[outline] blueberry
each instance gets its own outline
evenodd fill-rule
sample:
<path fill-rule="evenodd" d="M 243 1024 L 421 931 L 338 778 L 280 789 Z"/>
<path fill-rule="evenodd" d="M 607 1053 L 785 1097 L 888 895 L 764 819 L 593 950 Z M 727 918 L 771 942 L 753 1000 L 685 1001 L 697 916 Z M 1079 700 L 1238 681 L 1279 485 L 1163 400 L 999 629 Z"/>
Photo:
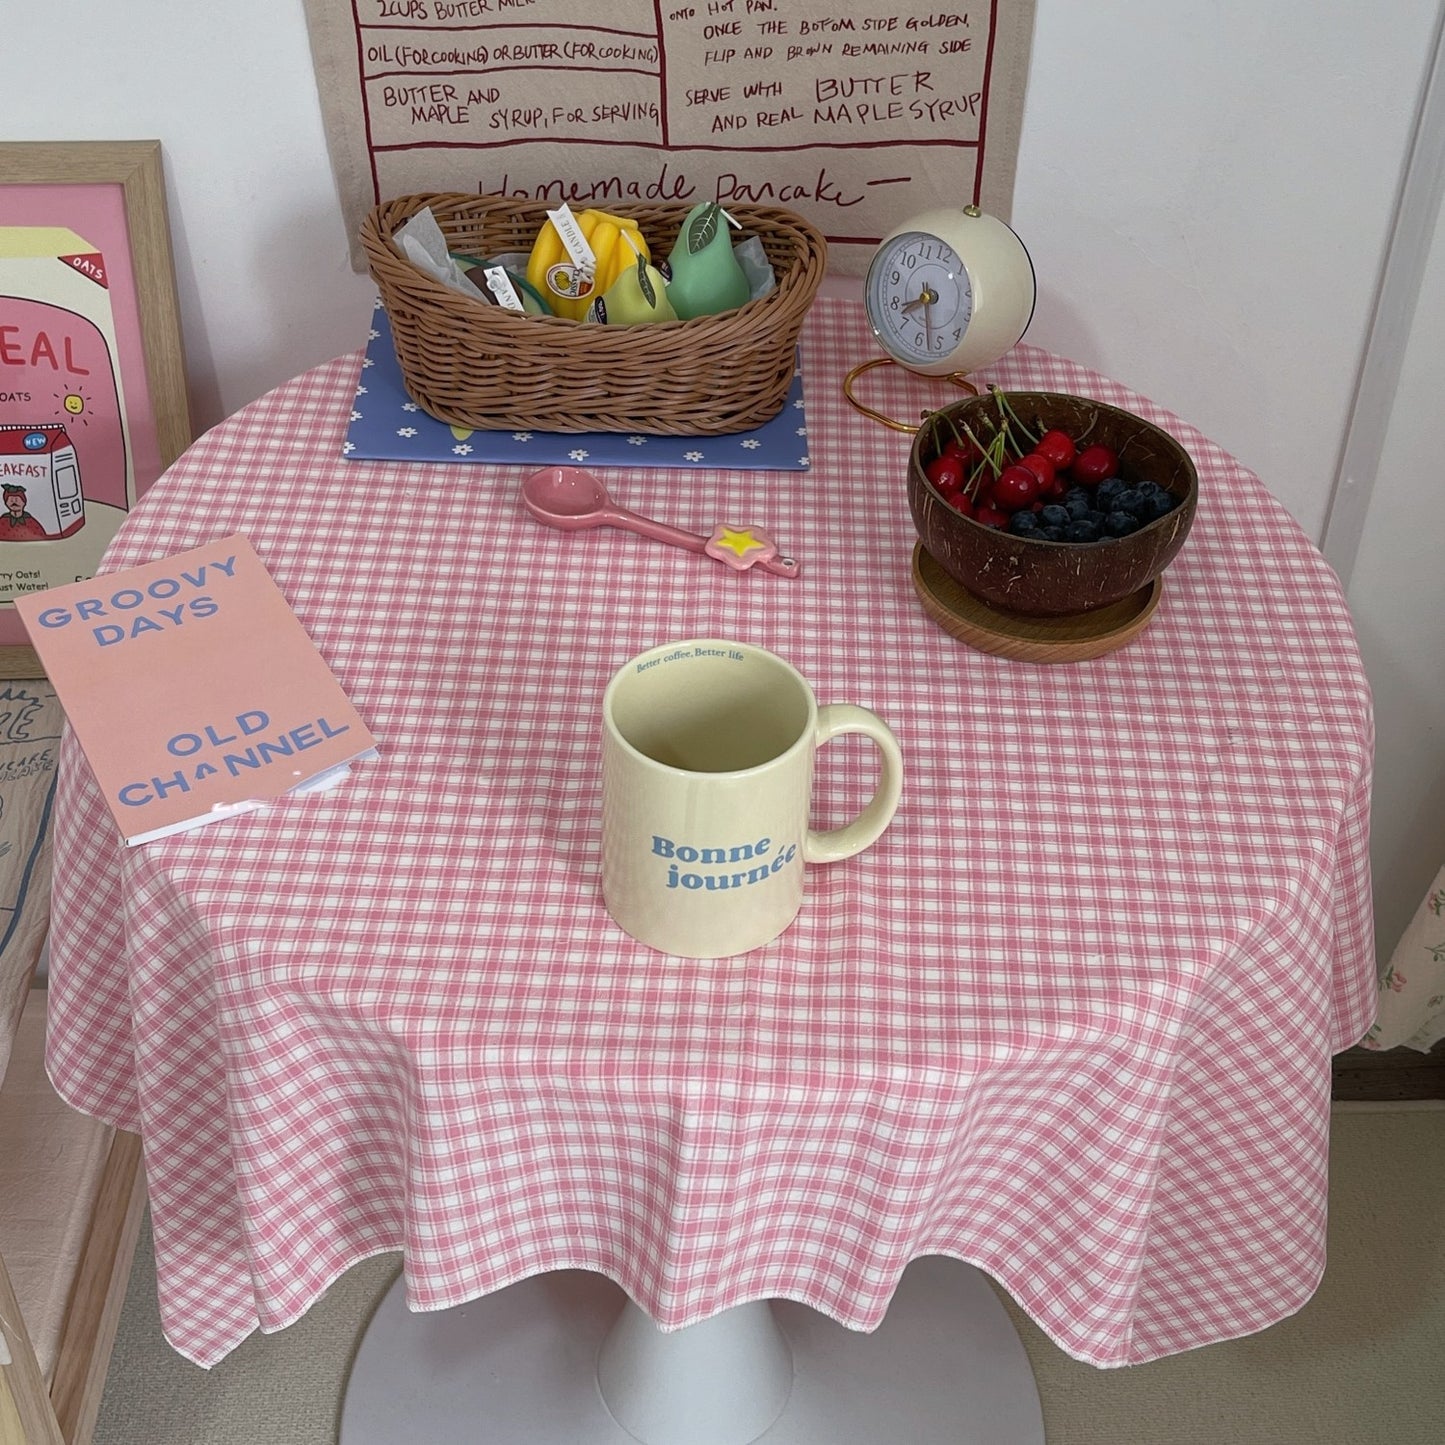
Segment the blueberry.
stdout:
<path fill-rule="evenodd" d="M 1160 491 L 1146 499 L 1144 508 L 1140 515 L 1146 521 L 1152 521 L 1164 516 L 1174 509 L 1177 500 L 1167 492 Z"/>
<path fill-rule="evenodd" d="M 1102 481 L 1095 490 L 1095 506 L 1106 512 L 1112 510 L 1112 501 L 1127 488 L 1125 484 L 1118 476 Z"/>
<path fill-rule="evenodd" d="M 1078 502 L 1083 502 L 1086 506 L 1093 502 L 1093 490 L 1081 485 L 1076 485 L 1069 488 L 1061 499 L 1066 507 Z"/>
<path fill-rule="evenodd" d="M 1136 488 L 1126 488 L 1114 496 L 1112 510 L 1124 511 L 1135 517 L 1141 517 L 1146 506 L 1146 497 Z"/>
<path fill-rule="evenodd" d="M 1054 504 L 1044 506 L 1039 514 L 1039 520 L 1042 525 L 1048 527 L 1063 527 L 1069 522 L 1070 517 L 1066 508 L 1060 505 Z"/>
<path fill-rule="evenodd" d="M 1090 521 L 1079 520 L 1070 522 L 1064 530 L 1064 539 L 1071 542 L 1078 542 L 1082 543 L 1095 542 L 1099 540 L 1100 532 L 1098 524 Z"/>
<path fill-rule="evenodd" d="M 1039 529 L 1038 536 L 1044 540 L 1053 541 L 1064 541 L 1064 528 L 1057 526 L 1044 526 Z"/>
<path fill-rule="evenodd" d="M 1085 498 L 1079 498 L 1072 500 L 1065 500 L 1064 509 L 1071 520 L 1076 521 L 1086 519 L 1094 511 Z"/>
<path fill-rule="evenodd" d="M 1039 529 L 1038 518 L 1030 510 L 1023 510 L 1012 513 L 1008 525 L 1008 531 L 1014 535 L 1023 536 L 1031 536 L 1037 533 Z"/>
<path fill-rule="evenodd" d="M 1140 525 L 1139 519 L 1128 512 L 1120 510 L 1115 510 L 1108 513 L 1105 519 L 1103 530 L 1107 536 L 1122 537 L 1138 529 Z"/>

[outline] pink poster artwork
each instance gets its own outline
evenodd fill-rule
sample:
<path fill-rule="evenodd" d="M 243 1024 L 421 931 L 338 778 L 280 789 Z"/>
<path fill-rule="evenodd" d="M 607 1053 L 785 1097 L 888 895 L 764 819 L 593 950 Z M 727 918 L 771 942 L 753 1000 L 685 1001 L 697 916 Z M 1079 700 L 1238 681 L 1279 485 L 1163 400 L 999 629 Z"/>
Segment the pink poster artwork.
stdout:
<path fill-rule="evenodd" d="M 123 187 L 117 184 L 8 185 L 0 218 L 0 646 L 26 641 L 13 598 L 90 577 L 133 504 L 163 470 L 146 371 Z"/>

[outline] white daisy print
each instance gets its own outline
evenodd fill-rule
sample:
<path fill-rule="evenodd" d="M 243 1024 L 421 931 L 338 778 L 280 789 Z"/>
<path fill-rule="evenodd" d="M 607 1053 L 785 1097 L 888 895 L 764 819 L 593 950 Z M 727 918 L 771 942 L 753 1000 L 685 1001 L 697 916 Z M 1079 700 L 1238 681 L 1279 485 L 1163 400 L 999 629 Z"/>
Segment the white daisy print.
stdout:
<path fill-rule="evenodd" d="M 473 449 L 470 445 L 464 444 L 455 446 L 451 449 L 454 454 L 462 456 L 466 456 L 471 454 Z"/>
<path fill-rule="evenodd" d="M 569 451 L 568 455 L 571 460 L 580 461 L 587 459 L 590 454 L 586 449 L 577 448 Z"/>
<path fill-rule="evenodd" d="M 344 454 L 351 454 L 355 449 L 355 444 L 349 440 L 343 443 L 342 450 Z"/>
<path fill-rule="evenodd" d="M 418 429 L 413 427 L 404 427 L 397 429 L 396 435 L 404 437 L 412 437 L 418 435 Z"/>
<path fill-rule="evenodd" d="M 634 446 L 643 446 L 646 442 L 647 438 L 643 436 L 629 436 L 627 439 L 628 444 Z"/>
<path fill-rule="evenodd" d="M 512 440 L 519 442 L 529 442 L 532 438 L 531 432 L 522 431 L 512 433 Z"/>
<path fill-rule="evenodd" d="M 407 412 L 417 412 L 420 408 L 415 402 L 407 402 L 402 404 L 402 409 Z"/>
<path fill-rule="evenodd" d="M 705 454 L 699 451 L 689 451 L 684 454 L 684 459 L 693 462 L 697 462 L 703 460 Z"/>
<path fill-rule="evenodd" d="M 372 367 L 376 364 L 373 359 L 369 357 L 363 357 L 361 364 L 363 369 Z"/>
<path fill-rule="evenodd" d="M 795 434 L 799 436 L 805 436 L 809 433 L 806 425 L 797 428 Z"/>
<path fill-rule="evenodd" d="M 741 442 L 741 446 L 746 449 L 757 449 L 761 446 L 761 442 L 755 438 L 748 438 Z"/>
<path fill-rule="evenodd" d="M 355 422 L 363 419 L 363 413 L 353 410 L 350 414 L 349 421 Z"/>

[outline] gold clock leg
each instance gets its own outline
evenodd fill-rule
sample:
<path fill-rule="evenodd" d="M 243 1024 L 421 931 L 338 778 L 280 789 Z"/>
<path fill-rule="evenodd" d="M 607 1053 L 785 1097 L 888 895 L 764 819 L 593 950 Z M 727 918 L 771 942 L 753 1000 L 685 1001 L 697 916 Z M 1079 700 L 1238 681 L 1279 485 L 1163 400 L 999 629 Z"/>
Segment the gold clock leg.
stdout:
<path fill-rule="evenodd" d="M 851 406 L 868 417 L 891 429 L 909 434 L 917 433 L 919 427 L 892 418 L 860 401 L 854 394 L 853 387 L 855 380 L 866 372 L 880 366 L 898 364 L 891 357 L 879 356 L 853 367 L 844 377 L 842 387 L 845 397 Z M 980 395 L 979 388 L 968 379 L 964 373 L 954 372 L 940 378 L 972 395 Z"/>

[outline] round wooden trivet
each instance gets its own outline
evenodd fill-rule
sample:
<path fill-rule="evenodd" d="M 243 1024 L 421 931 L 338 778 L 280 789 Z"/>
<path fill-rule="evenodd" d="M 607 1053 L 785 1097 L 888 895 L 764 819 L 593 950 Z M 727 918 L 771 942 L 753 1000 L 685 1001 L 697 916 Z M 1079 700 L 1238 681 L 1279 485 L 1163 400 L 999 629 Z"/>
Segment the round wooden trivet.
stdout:
<path fill-rule="evenodd" d="M 1037 617 L 1012 614 L 997 609 L 972 595 L 945 572 L 919 542 L 913 552 L 912 575 L 914 586 L 928 615 L 951 635 L 981 651 L 1012 659 L 1040 663 L 1074 662 L 1099 657 L 1126 645 L 1149 625 L 1162 594 L 1162 576 L 1121 602 L 1086 613 L 1062 617 Z"/>

